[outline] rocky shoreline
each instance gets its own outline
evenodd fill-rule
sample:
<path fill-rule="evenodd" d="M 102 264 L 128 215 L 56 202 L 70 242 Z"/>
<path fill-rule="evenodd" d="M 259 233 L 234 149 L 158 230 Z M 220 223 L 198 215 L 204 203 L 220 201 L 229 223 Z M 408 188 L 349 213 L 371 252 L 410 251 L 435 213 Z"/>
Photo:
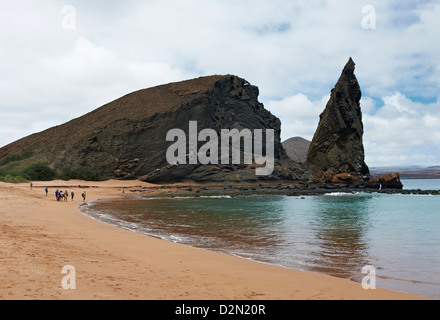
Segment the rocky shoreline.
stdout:
<path fill-rule="evenodd" d="M 323 186 L 316 186 L 304 184 L 298 184 L 294 185 L 290 184 L 264 185 L 245 184 L 224 186 L 225 185 L 205 185 L 184 184 L 180 185 L 163 185 L 159 186 L 145 187 L 138 189 L 130 189 L 130 196 L 151 197 L 179 197 L 183 196 L 192 197 L 217 196 L 255 196 L 274 195 L 297 196 L 306 196 L 323 195 L 331 193 L 345 193 L 349 194 L 360 193 L 399 194 L 412 195 L 440 195 L 440 190 L 425 190 L 417 189 L 413 190 L 391 189 L 352 188 L 345 187 Z"/>

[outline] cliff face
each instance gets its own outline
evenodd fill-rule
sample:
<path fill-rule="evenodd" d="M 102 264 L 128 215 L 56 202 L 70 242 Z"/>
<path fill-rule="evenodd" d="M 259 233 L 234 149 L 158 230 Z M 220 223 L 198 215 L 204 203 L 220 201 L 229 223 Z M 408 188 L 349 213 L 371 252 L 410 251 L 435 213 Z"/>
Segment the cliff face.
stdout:
<path fill-rule="evenodd" d="M 332 90 L 330 99 L 324 111 L 320 116 L 319 124 L 308 151 L 307 160 L 307 164 L 314 173 L 316 180 L 322 180 L 323 173 L 327 172 L 327 179 L 335 181 L 334 176 L 340 174 L 348 174 L 352 180 L 357 181 L 368 179 L 370 174 L 369 169 L 364 160 L 365 157 L 363 143 L 363 132 L 362 114 L 360 106 L 361 92 L 360 87 L 354 73 L 355 65 L 351 57 L 343 70 L 343 71 L 334 89 Z"/>
<path fill-rule="evenodd" d="M 65 124 L 22 139 L 0 149 L 0 158 L 26 151 L 32 151 L 35 156 L 27 161 L 44 161 L 56 169 L 79 166 L 95 168 L 103 178 L 130 179 L 141 179 L 152 182 L 167 182 L 183 180 L 214 181 L 298 180 L 304 178 L 306 170 L 293 162 L 287 156 L 280 141 L 280 121 L 266 110 L 258 100 L 258 88 L 235 76 L 213 76 L 164 85 L 132 93 Z M 165 154 L 172 143 L 166 141 L 167 133 L 172 129 L 178 128 L 188 133 L 189 121 L 197 121 L 198 131 L 205 129 L 213 129 L 220 135 L 221 129 L 264 129 L 274 129 L 274 152 L 275 164 L 273 173 L 267 176 L 257 176 L 254 164 L 226 165 L 169 165 Z M 263 151 L 267 145 L 263 141 Z M 199 142 L 198 147 L 204 143 Z"/>

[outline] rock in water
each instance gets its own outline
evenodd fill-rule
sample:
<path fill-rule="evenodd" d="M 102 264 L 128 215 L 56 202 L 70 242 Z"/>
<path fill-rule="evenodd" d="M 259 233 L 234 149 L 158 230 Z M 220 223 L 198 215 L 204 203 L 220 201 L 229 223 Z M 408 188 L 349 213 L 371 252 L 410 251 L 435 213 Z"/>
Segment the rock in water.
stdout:
<path fill-rule="evenodd" d="M 171 182 L 185 180 L 208 181 L 252 181 L 264 179 L 275 180 L 297 180 L 303 178 L 305 170 L 288 158 L 280 141 L 281 122 L 258 101 L 259 89 L 237 76 L 227 75 L 223 76 L 217 75 L 163 85 L 134 92 L 112 102 L 67 123 L 24 138 L 0 149 L 0 159 L 28 151 L 34 155 L 26 162 L 43 161 L 59 172 L 66 168 L 84 167 L 96 169 L 103 179 L 140 179 L 152 182 Z M 198 131 L 205 129 L 212 129 L 219 133 L 223 129 L 274 130 L 274 147 L 275 169 L 270 176 L 256 176 L 255 165 L 209 165 L 203 166 L 198 164 L 173 166 L 168 163 L 166 153 L 172 142 L 167 141 L 167 133 L 172 129 L 178 128 L 188 134 L 189 121 L 197 121 Z"/>
<path fill-rule="evenodd" d="M 355 62 L 350 58 L 343 71 L 334 89 L 332 90 L 330 99 L 324 111 L 320 116 L 319 124 L 309 149 L 307 157 L 307 165 L 311 169 L 315 176 L 322 176 L 322 172 L 331 170 L 336 174 L 346 173 L 364 180 L 368 179 L 370 174 L 369 169 L 364 160 L 363 133 L 362 113 L 360 108 L 361 90 L 354 73 L 355 67 Z"/>
<path fill-rule="evenodd" d="M 403 185 L 401 181 L 400 180 L 400 174 L 398 173 L 390 173 L 380 177 L 379 180 L 382 187 L 382 189 L 396 189 L 401 190 L 403 189 Z"/>

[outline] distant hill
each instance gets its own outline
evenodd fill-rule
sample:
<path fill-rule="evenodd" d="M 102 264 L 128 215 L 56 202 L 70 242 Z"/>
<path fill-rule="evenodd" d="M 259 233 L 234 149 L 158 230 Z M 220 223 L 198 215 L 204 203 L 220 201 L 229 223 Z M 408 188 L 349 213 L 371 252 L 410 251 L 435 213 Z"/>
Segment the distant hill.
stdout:
<path fill-rule="evenodd" d="M 294 137 L 282 142 L 284 148 L 286 152 L 289 157 L 290 158 L 296 162 L 303 163 L 306 161 L 307 157 L 308 150 L 311 142 L 301 137 Z"/>
<path fill-rule="evenodd" d="M 392 167 L 382 167 L 370 168 L 371 175 L 377 177 L 390 173 L 395 172 L 400 172 L 400 178 L 405 179 L 440 179 L 440 166 L 434 166 L 426 168 L 413 166 L 406 168 L 398 167 L 400 168 Z"/>

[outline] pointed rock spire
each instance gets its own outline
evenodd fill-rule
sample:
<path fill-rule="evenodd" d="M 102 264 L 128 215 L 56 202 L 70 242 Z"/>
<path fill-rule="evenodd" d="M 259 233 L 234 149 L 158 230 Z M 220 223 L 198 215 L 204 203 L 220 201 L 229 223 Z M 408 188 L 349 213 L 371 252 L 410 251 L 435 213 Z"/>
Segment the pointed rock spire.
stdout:
<path fill-rule="evenodd" d="M 363 132 L 362 114 L 360 106 L 360 100 L 362 95 L 360 87 L 354 73 L 355 67 L 354 61 L 350 58 L 345 66 L 339 79 L 331 93 L 330 99 L 324 111 L 320 116 L 320 121 L 309 149 L 307 159 L 307 164 L 316 176 L 320 176 L 324 172 L 331 169 L 335 174 L 348 173 L 363 179 L 369 176 L 369 169 L 364 160 L 365 157 L 363 143 Z"/>

